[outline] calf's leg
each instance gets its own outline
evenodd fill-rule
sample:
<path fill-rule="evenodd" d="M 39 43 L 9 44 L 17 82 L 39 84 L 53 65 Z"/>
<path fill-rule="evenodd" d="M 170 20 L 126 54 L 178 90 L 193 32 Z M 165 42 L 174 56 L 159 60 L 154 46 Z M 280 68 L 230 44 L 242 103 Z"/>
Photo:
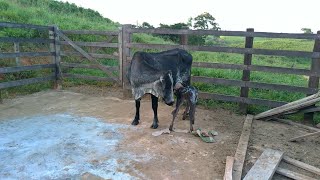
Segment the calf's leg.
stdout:
<path fill-rule="evenodd" d="M 151 128 L 156 129 L 158 126 L 158 118 L 157 114 L 158 104 L 158 98 L 156 97 L 157 96 L 151 95 L 152 103 L 152 107 L 154 114 L 153 125 L 152 123 Z"/>
<path fill-rule="evenodd" d="M 139 124 L 140 116 L 139 109 L 140 111 L 140 103 L 141 99 L 137 100 L 135 100 L 135 102 L 136 112 L 135 117 L 131 124 L 134 125 L 138 125 Z"/>
<path fill-rule="evenodd" d="M 179 111 L 181 105 L 183 101 L 183 99 L 181 98 L 177 98 L 176 107 L 172 112 L 173 118 L 170 126 L 169 129 L 171 132 L 173 129 L 174 121 Z"/>
<path fill-rule="evenodd" d="M 193 126 L 195 119 L 195 114 L 196 104 L 192 103 L 189 104 L 191 104 L 190 107 L 189 115 L 190 119 L 190 132 L 194 131 L 193 130 Z"/>
<path fill-rule="evenodd" d="M 186 103 L 186 108 L 183 114 L 183 118 L 181 119 L 185 120 L 189 114 L 190 106 L 190 104 L 188 100 Z"/>

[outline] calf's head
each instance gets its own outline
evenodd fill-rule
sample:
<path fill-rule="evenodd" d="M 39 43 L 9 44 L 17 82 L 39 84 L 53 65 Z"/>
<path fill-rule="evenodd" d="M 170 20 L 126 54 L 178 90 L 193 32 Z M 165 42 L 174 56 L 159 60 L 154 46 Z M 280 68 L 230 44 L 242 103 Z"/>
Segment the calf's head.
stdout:
<path fill-rule="evenodd" d="M 161 75 L 160 81 L 162 86 L 163 98 L 164 101 L 167 105 L 172 106 L 174 104 L 173 87 L 173 82 L 172 73 L 171 71 L 167 71 L 162 77 Z"/>

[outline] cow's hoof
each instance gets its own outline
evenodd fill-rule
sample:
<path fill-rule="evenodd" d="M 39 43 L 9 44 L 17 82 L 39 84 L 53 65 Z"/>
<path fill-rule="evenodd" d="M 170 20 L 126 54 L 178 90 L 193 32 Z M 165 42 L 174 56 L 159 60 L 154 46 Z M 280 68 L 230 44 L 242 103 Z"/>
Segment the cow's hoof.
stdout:
<path fill-rule="evenodd" d="M 188 116 L 188 114 L 184 114 L 182 118 L 182 120 L 186 120 Z"/>
<path fill-rule="evenodd" d="M 139 120 L 133 120 L 131 124 L 134 125 L 138 125 L 139 124 Z"/>
<path fill-rule="evenodd" d="M 152 129 L 157 129 L 158 128 L 158 124 L 153 123 L 151 126 Z"/>

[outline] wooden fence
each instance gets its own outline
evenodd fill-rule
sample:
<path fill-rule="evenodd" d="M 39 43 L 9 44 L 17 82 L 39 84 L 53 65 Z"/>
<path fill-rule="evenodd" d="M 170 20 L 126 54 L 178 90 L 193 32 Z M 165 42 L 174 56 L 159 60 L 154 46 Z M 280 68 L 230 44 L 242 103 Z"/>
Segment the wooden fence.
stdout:
<path fill-rule="evenodd" d="M 233 96 L 218 94 L 201 92 L 199 97 L 203 99 L 211 99 L 232 102 L 236 102 L 240 104 L 240 110 L 246 113 L 248 104 L 254 104 L 275 107 L 285 104 L 286 102 L 252 98 L 248 97 L 249 89 L 253 88 L 284 91 L 295 92 L 299 92 L 308 95 L 318 92 L 320 71 L 320 31 L 316 34 L 300 34 L 278 33 L 254 32 L 254 29 L 247 29 L 247 31 L 225 31 L 203 30 L 193 30 L 153 29 L 141 29 L 131 28 L 131 25 L 123 25 L 123 44 L 122 56 L 124 57 L 123 66 L 127 66 L 132 56 L 130 49 L 132 48 L 141 49 L 157 49 L 164 50 L 176 48 L 180 48 L 190 51 L 195 51 L 218 52 L 243 54 L 243 64 L 229 64 L 219 63 L 193 62 L 193 67 L 220 69 L 242 70 L 242 79 L 240 80 L 195 76 L 192 77 L 192 82 L 200 82 L 205 83 L 240 87 L 239 96 Z M 253 42 L 255 37 L 274 38 L 303 39 L 314 40 L 314 47 L 313 52 L 300 51 L 282 50 L 259 49 L 253 48 Z M 304 75 L 309 77 L 308 87 L 300 87 L 288 85 L 254 82 L 250 82 L 250 71 L 268 72 L 300 75 Z M 261 55 L 284 56 L 310 58 L 311 62 L 310 69 L 303 69 L 279 67 L 255 65 L 251 64 L 253 54 Z M 187 44 L 189 35 L 204 35 L 227 36 L 236 36 L 245 37 L 245 48 L 212 46 L 196 46 Z M 131 41 L 132 33 L 167 34 L 181 35 L 181 43 L 177 45 L 149 44 L 135 43 Z M 124 87 L 126 88 L 128 84 L 124 79 Z M 308 118 L 312 118 L 313 114 L 309 114 Z"/>
<path fill-rule="evenodd" d="M 132 57 L 132 49 L 153 49 L 164 50 L 176 48 L 180 48 L 190 51 L 195 51 L 218 52 L 243 54 L 243 64 L 231 64 L 200 62 L 194 61 L 193 67 L 220 69 L 242 70 L 242 80 L 236 80 L 197 76 L 192 76 L 192 82 L 197 82 L 222 85 L 240 87 L 239 96 L 234 96 L 202 92 L 198 95 L 203 99 L 211 99 L 232 102 L 236 102 L 240 104 L 240 109 L 245 113 L 248 104 L 252 104 L 263 105 L 273 107 L 285 104 L 285 102 L 268 100 L 264 99 L 251 98 L 248 96 L 250 88 L 264 89 L 303 93 L 307 95 L 313 94 L 318 91 L 320 72 L 320 31 L 316 34 L 297 34 L 256 32 L 252 29 L 247 29 L 247 31 L 224 31 L 202 30 L 189 30 L 185 29 L 181 30 L 165 29 L 140 29 L 134 28 L 130 25 L 124 25 L 117 31 L 90 31 L 84 30 L 60 31 L 56 26 L 42 26 L 7 23 L 0 23 L 0 27 L 13 28 L 27 28 L 45 30 L 49 32 L 49 39 L 35 38 L 22 38 L 6 37 L 0 38 L 0 42 L 10 42 L 14 44 L 15 53 L 0 53 L 0 58 L 18 58 L 22 56 L 52 56 L 52 64 L 23 66 L 9 67 L 0 67 L 0 73 L 8 73 L 45 68 L 52 68 L 54 71 L 52 75 L 45 77 L 20 80 L 0 83 L 0 89 L 16 86 L 52 80 L 58 85 L 61 76 L 68 77 L 95 80 L 110 81 L 114 82 L 114 79 L 107 77 L 101 77 L 87 76 L 79 74 L 61 73 L 61 68 L 87 68 L 107 70 L 111 72 L 118 71 L 118 81 L 124 89 L 130 89 L 129 84 L 125 77 L 127 67 Z M 254 37 L 275 38 L 303 39 L 314 40 L 314 52 L 283 50 L 257 49 L 253 47 Z M 311 58 L 310 69 L 301 69 L 295 68 L 252 65 L 252 54 L 262 55 L 283 56 Z M 308 87 L 302 87 L 287 85 L 255 82 L 250 81 L 250 73 L 254 71 L 300 75 L 309 76 Z M 188 35 L 240 36 L 245 38 L 245 47 L 241 48 L 235 47 L 207 46 L 200 46 L 188 45 Z M 132 42 L 133 33 L 164 34 L 171 34 L 181 36 L 181 43 L 172 45 L 162 44 L 156 44 L 136 43 Z M 101 67 L 101 64 L 96 64 L 66 63 L 60 59 L 69 56 L 84 57 L 92 61 L 99 58 L 112 59 L 118 59 L 118 66 L 107 66 Z M 50 50 L 47 52 L 19 52 L 19 42 L 44 43 L 50 43 Z M 85 42 L 71 41 L 64 35 L 68 35 L 83 34 L 107 36 L 108 38 L 102 42 Z M 111 54 L 89 52 L 89 54 L 80 47 L 114 48 L 115 52 Z M 69 46 L 73 47 L 74 51 L 60 50 L 62 46 Z M 118 42 L 113 42 L 116 38 Z M 310 114 L 308 118 L 313 118 Z"/>
<path fill-rule="evenodd" d="M 10 28 L 32 30 L 40 31 L 42 33 L 48 33 L 47 38 L 33 38 L 11 37 L 0 37 L 0 43 L 12 43 L 13 45 L 14 52 L 0 52 L 0 61 L 4 59 L 15 59 L 16 62 L 16 66 L 4 67 L 0 67 L 0 75 L 3 74 L 15 73 L 25 71 L 30 71 L 46 69 L 47 68 L 52 69 L 52 73 L 45 77 L 41 77 L 22 79 L 11 81 L 0 82 L 0 100 L 1 98 L 1 89 L 43 82 L 52 81 L 54 82 L 54 88 L 59 88 L 62 78 L 78 78 L 90 80 L 98 80 L 103 81 L 118 82 L 119 80 L 118 75 L 116 78 L 112 77 L 106 77 L 88 76 L 80 74 L 70 73 L 63 73 L 61 69 L 71 69 L 75 68 L 92 69 L 101 69 L 105 72 L 111 74 L 115 71 L 121 72 L 118 66 L 101 66 L 96 59 L 119 59 L 118 50 L 119 43 L 112 43 L 113 40 L 118 38 L 119 31 L 89 31 L 85 30 L 65 31 L 59 30 L 57 26 L 45 26 L 0 22 L 0 28 Z M 74 42 L 64 35 L 95 35 L 106 36 L 108 40 L 101 42 Z M 25 57 L 47 57 L 51 57 L 51 63 L 47 64 L 25 65 L 21 64 L 20 58 Z M 20 52 L 20 43 L 28 43 L 45 45 L 49 45 L 47 51 L 35 52 Z M 96 53 L 86 53 L 81 47 L 115 48 L 116 54 Z M 79 62 L 82 57 L 88 58 L 95 63 L 94 64 L 90 63 L 82 64 L 84 63 L 70 63 L 64 61 L 64 57 L 79 57 Z M 72 45 L 72 50 L 67 47 Z M 62 37 L 66 38 L 67 40 L 63 39 Z"/>
<path fill-rule="evenodd" d="M 53 81 L 58 82 L 59 70 L 58 65 L 60 60 L 56 53 L 58 37 L 54 35 L 58 28 L 54 26 L 44 26 L 32 25 L 9 23 L 0 23 L 0 28 L 17 28 L 37 30 L 48 33 L 48 38 L 30 38 L 8 37 L 0 37 L 0 43 L 13 43 L 14 52 L 0 52 L 0 60 L 10 58 L 14 58 L 16 62 L 16 66 L 10 67 L 0 67 L 0 74 L 13 73 L 19 72 L 26 71 L 40 70 L 46 68 L 52 69 L 52 73 L 47 76 L 43 77 L 31 78 L 12 81 L 2 82 L 0 84 L 0 92 L 1 94 L 1 89 L 37 83 L 49 81 L 55 80 Z M 47 56 L 53 57 L 51 63 L 47 64 L 42 64 L 25 66 L 21 66 L 20 57 L 45 57 Z M 47 51 L 37 52 L 20 52 L 20 43 L 29 43 L 44 44 L 49 45 L 50 48 L 47 49 Z"/>

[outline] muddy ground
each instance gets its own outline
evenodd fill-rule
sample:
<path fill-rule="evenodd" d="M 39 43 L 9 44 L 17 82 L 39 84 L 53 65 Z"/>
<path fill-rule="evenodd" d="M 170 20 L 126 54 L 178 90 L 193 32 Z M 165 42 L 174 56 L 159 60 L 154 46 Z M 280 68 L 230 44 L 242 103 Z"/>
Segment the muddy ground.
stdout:
<path fill-rule="evenodd" d="M 196 112 L 195 128 L 201 128 L 204 130 L 216 130 L 219 134 L 216 138 L 217 142 L 212 144 L 204 143 L 201 139 L 190 134 L 174 132 L 156 137 L 152 136 L 152 132 L 157 131 L 149 128 L 152 123 L 153 114 L 150 101 L 147 96 L 142 102 L 141 107 L 141 120 L 139 125 L 133 128 L 125 128 L 119 129 L 120 133 L 123 137 L 115 147 L 115 152 L 125 154 L 130 154 L 136 157 L 143 157 L 148 156 L 148 158 L 135 159 L 128 161 L 123 158 L 118 158 L 116 164 L 124 164 L 118 171 L 130 175 L 130 177 L 140 179 L 222 179 L 224 172 L 226 156 L 233 156 L 235 152 L 242 129 L 242 125 L 245 117 L 223 109 L 213 109 L 209 110 L 199 106 Z M 4 104 L 0 104 L 0 120 L 9 120 L 15 118 L 28 117 L 38 115 L 51 115 L 65 113 L 71 114 L 82 117 L 94 117 L 106 123 L 112 123 L 124 125 L 130 125 L 135 113 L 134 105 L 134 101 L 130 99 L 124 99 L 120 90 L 113 88 L 101 88 L 87 86 L 75 87 L 60 91 L 51 90 L 17 98 L 4 100 Z M 307 131 L 283 124 L 271 122 L 254 121 L 249 144 L 249 148 L 245 164 L 245 169 L 244 174 L 251 167 L 262 152 L 261 149 L 269 147 L 275 149 L 282 150 L 289 156 L 320 168 L 320 159 L 318 156 L 320 152 L 318 138 L 309 138 L 302 142 L 296 143 L 288 143 L 286 140 L 296 135 L 301 135 Z M 168 128 L 171 121 L 171 112 L 173 108 L 160 103 L 158 113 L 160 122 L 158 130 Z M 179 118 L 175 123 L 175 127 L 181 129 L 189 129 L 189 122 L 181 120 L 181 110 Z M 100 159 L 93 159 L 93 163 L 99 164 Z M 291 168 L 285 164 L 281 164 L 281 166 Z M 280 175 L 274 179 L 283 179 Z M 79 177 L 86 172 L 79 172 Z M 95 173 L 102 177 L 104 174 Z"/>

